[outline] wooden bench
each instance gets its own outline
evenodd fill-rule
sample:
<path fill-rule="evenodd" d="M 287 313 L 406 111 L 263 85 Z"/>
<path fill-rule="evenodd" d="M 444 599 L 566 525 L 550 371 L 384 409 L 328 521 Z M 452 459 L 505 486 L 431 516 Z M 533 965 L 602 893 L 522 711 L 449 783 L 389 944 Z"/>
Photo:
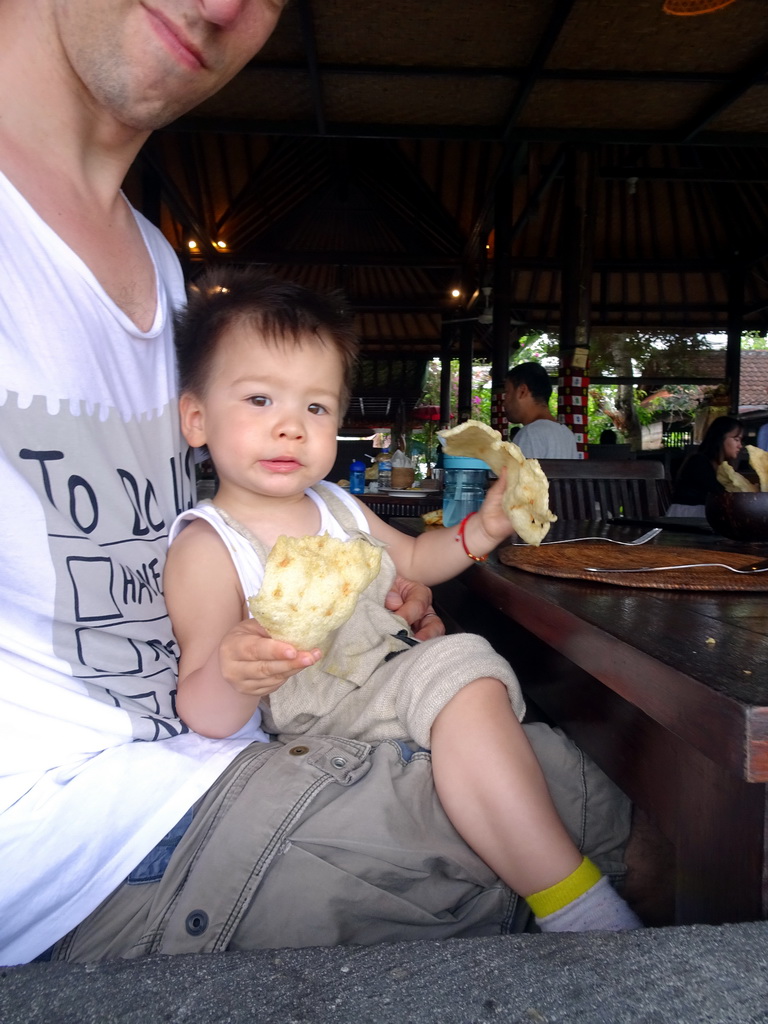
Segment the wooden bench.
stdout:
<path fill-rule="evenodd" d="M 615 460 L 583 460 L 539 460 L 550 483 L 550 507 L 560 520 L 604 520 L 621 515 L 632 518 L 655 518 L 663 515 L 669 503 L 670 485 L 662 463 L 657 461 Z M 412 495 L 366 494 L 359 497 L 386 522 L 392 517 L 415 517 L 443 506 L 441 492 L 414 490 Z"/>
<path fill-rule="evenodd" d="M 670 485 L 661 462 L 620 459 L 613 461 L 600 459 L 593 462 L 589 460 L 540 460 L 540 464 L 550 482 L 550 508 L 562 520 L 604 520 L 623 515 L 632 518 L 655 518 L 663 515 L 669 503 Z"/>
<path fill-rule="evenodd" d="M 391 495 L 384 492 L 380 494 L 366 494 L 358 496 L 372 511 L 386 522 L 392 517 L 418 517 L 425 513 L 442 507 L 442 493 L 437 491 L 422 491 L 414 490 L 412 495 Z"/>

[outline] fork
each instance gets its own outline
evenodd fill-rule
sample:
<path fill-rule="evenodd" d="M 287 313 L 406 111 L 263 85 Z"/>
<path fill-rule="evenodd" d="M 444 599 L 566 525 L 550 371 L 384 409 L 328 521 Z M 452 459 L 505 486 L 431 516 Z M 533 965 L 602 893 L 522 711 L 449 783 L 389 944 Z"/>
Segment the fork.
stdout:
<path fill-rule="evenodd" d="M 662 532 L 662 528 L 655 528 L 648 531 L 644 534 L 630 541 L 624 541 L 608 537 L 594 536 L 580 537 L 544 542 L 540 545 L 542 547 L 557 544 L 565 544 L 580 541 L 593 541 L 601 542 L 603 541 L 624 546 L 636 546 L 641 545 L 649 541 Z M 513 546 L 529 546 L 522 542 L 513 542 Z"/>
<path fill-rule="evenodd" d="M 638 573 L 706 567 L 714 567 L 723 568 L 738 574 L 754 574 L 768 571 L 768 560 L 764 560 L 740 569 L 724 563 L 697 563 L 637 568 L 609 568 L 585 567 L 585 571 L 600 573 Z"/>

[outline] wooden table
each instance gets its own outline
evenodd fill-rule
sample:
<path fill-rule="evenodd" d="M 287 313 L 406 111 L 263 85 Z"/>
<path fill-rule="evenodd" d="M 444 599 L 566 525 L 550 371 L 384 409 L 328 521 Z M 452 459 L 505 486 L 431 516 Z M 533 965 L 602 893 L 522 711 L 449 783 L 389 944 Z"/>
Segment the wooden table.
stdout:
<path fill-rule="evenodd" d="M 723 923 L 768 917 L 768 856 L 766 803 L 768 776 L 768 593 L 701 592 L 636 589 L 536 575 L 502 565 L 492 556 L 488 563 L 471 567 L 456 580 L 436 588 L 437 603 L 463 627 L 487 636 L 514 665 L 527 697 L 567 731 L 650 817 L 675 846 L 676 923 Z M 739 546 L 714 536 L 687 535 L 689 546 L 747 550 L 765 558 L 768 545 Z M 417 520 L 395 519 L 392 524 L 411 533 L 424 528 Z M 681 544 L 686 534 L 666 532 L 653 544 Z M 577 533 L 584 524 L 561 524 Z M 620 527 L 630 536 L 643 530 Z"/>

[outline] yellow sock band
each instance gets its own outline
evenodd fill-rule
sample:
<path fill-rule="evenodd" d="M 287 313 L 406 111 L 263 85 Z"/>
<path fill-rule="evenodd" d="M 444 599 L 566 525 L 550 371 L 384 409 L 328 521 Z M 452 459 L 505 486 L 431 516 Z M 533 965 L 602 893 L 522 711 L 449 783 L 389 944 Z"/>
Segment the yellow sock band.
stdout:
<path fill-rule="evenodd" d="M 526 901 L 537 918 L 541 918 L 553 913 L 571 903 L 598 882 L 602 876 L 601 871 L 585 856 L 580 865 L 569 875 L 552 886 L 541 891 L 532 894 L 526 897 Z"/>

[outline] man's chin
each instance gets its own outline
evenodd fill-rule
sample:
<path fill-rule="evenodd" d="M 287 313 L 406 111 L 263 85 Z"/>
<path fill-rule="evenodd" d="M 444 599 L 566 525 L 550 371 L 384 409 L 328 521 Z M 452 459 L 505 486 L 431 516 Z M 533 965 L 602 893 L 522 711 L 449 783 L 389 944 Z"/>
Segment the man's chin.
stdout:
<path fill-rule="evenodd" d="M 145 82 L 143 86 L 137 82 L 122 91 L 114 90 L 107 92 L 100 98 L 103 106 L 110 111 L 113 117 L 132 131 L 150 133 L 174 122 L 204 101 L 210 93 L 199 88 L 194 94 L 181 82 L 176 83 L 175 95 L 170 94 L 169 81 L 158 84 Z"/>
<path fill-rule="evenodd" d="M 166 107 L 162 109 L 147 108 L 116 113 L 117 118 L 126 128 L 139 133 L 148 134 L 172 124 L 187 112 L 187 108 L 170 110 Z"/>

